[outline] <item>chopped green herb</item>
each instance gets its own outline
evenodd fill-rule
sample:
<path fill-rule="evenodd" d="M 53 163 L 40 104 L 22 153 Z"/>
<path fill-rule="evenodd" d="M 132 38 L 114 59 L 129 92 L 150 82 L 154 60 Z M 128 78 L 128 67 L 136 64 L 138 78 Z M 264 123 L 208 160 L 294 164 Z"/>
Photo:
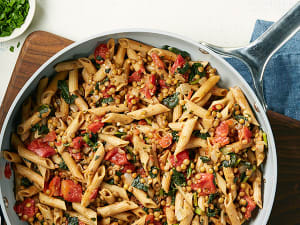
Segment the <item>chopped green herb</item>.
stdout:
<path fill-rule="evenodd" d="M 101 156 L 97 155 L 96 154 L 95 161 L 99 159 L 100 157 Z"/>
<path fill-rule="evenodd" d="M 109 81 L 109 79 L 110 78 L 106 77 L 99 83 L 102 84 L 103 84 L 107 81 Z"/>
<path fill-rule="evenodd" d="M 267 135 L 264 131 L 262 135 L 266 148 L 267 147 L 268 147 Z"/>
<path fill-rule="evenodd" d="M 206 156 L 200 156 L 200 160 L 201 159 L 203 163 L 206 163 L 210 161 L 210 158 Z"/>
<path fill-rule="evenodd" d="M 120 138 L 128 133 L 124 132 L 117 131 L 114 135 Z"/>
<path fill-rule="evenodd" d="M 238 177 L 234 177 L 234 183 L 237 183 L 238 179 Z"/>
<path fill-rule="evenodd" d="M 40 126 L 39 124 L 35 124 L 30 130 L 31 130 L 31 132 L 39 131 L 38 132 L 39 135 L 44 134 L 48 134 L 49 132 L 49 130 L 47 126 L 46 125 L 42 125 Z"/>
<path fill-rule="evenodd" d="M 24 22 L 28 14 L 30 6 L 28 0 L 3 0 L 1 1 L 0 2 L 0 37 L 10 36 L 12 33 L 16 28 L 20 28 Z"/>
<path fill-rule="evenodd" d="M 61 95 L 64 100 L 67 104 L 73 104 L 75 99 L 76 97 L 77 99 L 77 96 L 73 94 L 71 95 L 70 96 L 69 89 L 67 82 L 64 80 L 59 80 L 58 83 L 58 89 L 60 89 L 61 93 Z"/>
<path fill-rule="evenodd" d="M 14 46 L 10 46 L 9 50 L 12 52 L 14 52 Z"/>
<path fill-rule="evenodd" d="M 85 133 L 83 137 L 83 141 L 85 141 L 88 146 L 91 147 L 96 147 L 97 145 L 97 135 L 93 133 L 89 134 L 90 133 Z"/>
<path fill-rule="evenodd" d="M 235 153 L 229 153 L 230 157 L 230 160 L 229 161 L 225 160 L 221 162 L 221 165 L 224 167 L 236 167 L 240 161 Z"/>
<path fill-rule="evenodd" d="M 146 121 L 148 125 L 152 125 L 152 121 L 148 118 L 145 118 L 145 122 Z"/>
<path fill-rule="evenodd" d="M 70 143 L 66 143 L 64 144 L 62 145 L 66 147 L 70 146 Z"/>
<path fill-rule="evenodd" d="M 174 142 L 178 142 L 179 138 L 178 133 L 178 131 L 173 131 L 171 132 L 172 136 L 172 141 Z"/>
<path fill-rule="evenodd" d="M 105 69 L 105 73 L 109 73 L 111 69 L 110 68 L 106 68 L 108 69 Z"/>
<path fill-rule="evenodd" d="M 209 198 L 207 204 L 209 204 L 213 203 L 213 200 L 220 195 L 218 194 L 220 193 L 212 193 L 214 194 L 209 194 Z"/>
<path fill-rule="evenodd" d="M 159 170 L 159 168 L 154 166 L 152 166 L 150 171 L 149 172 L 150 177 L 153 178 L 157 177 Z M 154 168 L 156 171 L 156 173 L 153 173 Z"/>
<path fill-rule="evenodd" d="M 193 135 L 196 137 L 201 138 L 205 140 L 208 138 L 206 137 L 210 137 L 210 136 L 208 132 L 206 133 L 201 133 L 200 130 L 195 130 L 192 132 L 192 136 Z"/>
<path fill-rule="evenodd" d="M 28 187 L 32 185 L 32 182 L 28 179 L 26 177 L 22 177 L 21 180 L 21 185 L 27 188 Z"/>
<path fill-rule="evenodd" d="M 68 168 L 63 159 L 59 164 L 59 168 L 64 170 L 68 170 Z"/>
<path fill-rule="evenodd" d="M 187 179 L 189 179 L 192 174 L 192 171 L 191 164 L 190 164 L 187 170 Z"/>
<path fill-rule="evenodd" d="M 233 116 L 235 120 L 239 121 L 241 119 L 245 120 L 243 121 L 248 121 L 247 117 L 240 115 L 235 115 L 235 112 L 233 112 Z"/>
<path fill-rule="evenodd" d="M 136 163 L 136 156 L 132 151 L 131 147 L 127 146 L 125 148 L 129 153 L 133 159 L 132 162 L 133 164 Z"/>
<path fill-rule="evenodd" d="M 100 104 L 104 104 L 104 103 L 108 104 L 109 102 L 113 102 L 114 101 L 113 97 L 109 96 L 111 97 L 106 98 L 102 98 L 100 101 Z"/>
<path fill-rule="evenodd" d="M 68 225 L 78 225 L 79 223 L 79 221 L 77 217 L 68 217 Z"/>
<path fill-rule="evenodd" d="M 193 204 L 196 208 L 198 205 L 198 201 L 197 194 L 195 191 L 193 194 Z"/>
<path fill-rule="evenodd" d="M 17 48 L 19 48 L 20 44 L 20 42 L 17 43 Z"/>
<path fill-rule="evenodd" d="M 131 185 L 132 186 L 137 188 L 146 192 L 148 191 L 148 187 L 145 183 L 141 183 L 140 180 L 140 176 L 137 176 L 133 181 Z"/>
<path fill-rule="evenodd" d="M 202 215 L 203 213 L 203 211 L 198 207 L 196 208 L 195 208 L 194 212 L 198 215 Z"/>
<path fill-rule="evenodd" d="M 214 217 L 218 215 L 219 215 L 220 211 L 221 210 L 215 207 L 216 208 L 212 209 L 208 207 L 207 210 L 207 216 L 210 217 Z"/>
<path fill-rule="evenodd" d="M 167 46 L 169 45 L 165 45 L 161 48 L 167 50 L 168 50 L 178 55 L 179 53 L 182 57 L 187 58 L 185 57 L 190 57 L 190 54 L 187 52 L 179 49 L 175 47 Z"/>
<path fill-rule="evenodd" d="M 96 218 L 91 218 L 92 221 L 96 221 Z"/>
<path fill-rule="evenodd" d="M 101 82 L 96 82 L 95 89 L 95 90 L 100 91 L 99 87 L 100 83 Z"/>
<path fill-rule="evenodd" d="M 175 169 L 173 169 L 173 173 L 171 179 L 171 183 L 173 183 L 179 186 L 186 186 L 186 180 L 184 174 L 183 174 L 179 172 Z"/>
<path fill-rule="evenodd" d="M 40 113 L 39 117 L 41 118 L 43 116 L 41 115 L 50 111 L 50 107 L 48 105 L 44 104 L 45 105 L 41 105 L 38 109 L 39 113 Z"/>
<path fill-rule="evenodd" d="M 96 58 L 96 60 L 100 61 L 104 60 L 99 54 Z"/>
<path fill-rule="evenodd" d="M 120 175 L 121 177 L 123 173 L 120 171 L 116 171 L 116 173 L 115 174 L 120 177 Z"/>
<path fill-rule="evenodd" d="M 108 184 L 112 184 L 113 186 L 114 182 L 114 179 L 111 179 L 107 181 Z"/>

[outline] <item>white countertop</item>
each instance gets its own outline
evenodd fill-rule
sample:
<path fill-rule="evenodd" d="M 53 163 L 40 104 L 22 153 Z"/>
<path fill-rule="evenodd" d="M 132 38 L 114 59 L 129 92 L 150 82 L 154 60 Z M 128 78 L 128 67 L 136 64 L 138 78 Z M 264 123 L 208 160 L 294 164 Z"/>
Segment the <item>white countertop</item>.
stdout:
<path fill-rule="evenodd" d="M 240 46 L 248 43 L 256 20 L 261 19 L 272 21 L 276 21 L 289 9 L 299 0 L 200 0 L 116 0 L 115 0 L 37 0 L 37 8 L 35 16 L 31 25 L 27 31 L 21 36 L 11 41 L 0 43 L 0 102 L 2 102 L 9 80 L 22 45 L 27 35 L 36 30 L 42 30 L 54 33 L 76 41 L 94 34 L 109 30 L 120 28 L 153 28 L 176 33 L 189 37 L 195 40 L 201 40 L 223 46 Z M 9 46 L 15 46 L 15 50 L 13 53 L 9 51 Z M 22 43 L 20 47 L 16 48 L 18 42 Z"/>

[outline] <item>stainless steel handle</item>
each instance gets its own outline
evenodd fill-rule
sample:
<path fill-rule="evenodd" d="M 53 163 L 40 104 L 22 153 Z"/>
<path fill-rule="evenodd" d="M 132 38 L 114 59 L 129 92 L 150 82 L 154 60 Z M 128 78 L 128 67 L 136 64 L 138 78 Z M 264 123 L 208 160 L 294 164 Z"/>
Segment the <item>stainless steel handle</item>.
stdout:
<path fill-rule="evenodd" d="M 237 58 L 243 61 L 248 67 L 251 73 L 256 93 L 265 110 L 267 109 L 267 105 L 264 97 L 263 88 L 263 76 L 265 68 L 267 63 L 274 53 L 284 45 L 300 28 L 300 1 L 292 8 L 280 19 L 276 22 L 266 31 L 258 38 L 245 47 L 233 48 L 226 48 L 217 46 L 203 42 L 200 43 L 204 45 L 210 49 L 217 53 L 225 56 L 229 56 Z"/>

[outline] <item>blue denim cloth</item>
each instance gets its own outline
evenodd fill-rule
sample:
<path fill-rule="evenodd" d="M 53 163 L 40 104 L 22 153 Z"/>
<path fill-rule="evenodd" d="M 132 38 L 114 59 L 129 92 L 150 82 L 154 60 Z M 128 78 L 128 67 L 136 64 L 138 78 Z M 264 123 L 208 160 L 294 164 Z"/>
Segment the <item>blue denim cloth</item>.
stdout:
<path fill-rule="evenodd" d="M 290 39 L 277 53 L 275 53 L 268 63 L 264 75 L 264 92 L 268 108 L 273 111 L 280 113 L 295 119 L 300 120 L 300 31 L 295 36 Z M 239 60 L 231 58 L 225 59 L 243 76 L 253 89 L 254 89 L 251 76 L 248 68 Z M 252 41 L 259 37 L 268 27 L 272 25 L 272 22 L 257 20 L 255 26 L 251 39 Z"/>

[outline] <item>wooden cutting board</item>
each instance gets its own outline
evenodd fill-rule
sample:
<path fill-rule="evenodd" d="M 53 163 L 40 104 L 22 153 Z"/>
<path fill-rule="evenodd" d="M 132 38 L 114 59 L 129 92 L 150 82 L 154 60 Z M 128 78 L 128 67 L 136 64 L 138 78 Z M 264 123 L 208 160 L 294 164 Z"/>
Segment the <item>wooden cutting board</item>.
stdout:
<path fill-rule="evenodd" d="M 277 113 L 276 112 L 268 111 L 268 116 L 270 120 L 276 142 L 278 162 L 278 183 L 275 201 L 271 216 L 269 220 L 269 224 L 288 225 L 293 225 L 300 224 L 300 122 Z M 50 33 L 42 31 L 37 31 L 30 34 L 25 41 L 22 48 L 16 64 L 2 104 L 0 110 L 0 128 L 1 128 L 6 115 L 12 102 L 17 94 L 24 84 L 39 67 L 48 59 L 57 52 L 72 43 L 72 41 Z"/>

